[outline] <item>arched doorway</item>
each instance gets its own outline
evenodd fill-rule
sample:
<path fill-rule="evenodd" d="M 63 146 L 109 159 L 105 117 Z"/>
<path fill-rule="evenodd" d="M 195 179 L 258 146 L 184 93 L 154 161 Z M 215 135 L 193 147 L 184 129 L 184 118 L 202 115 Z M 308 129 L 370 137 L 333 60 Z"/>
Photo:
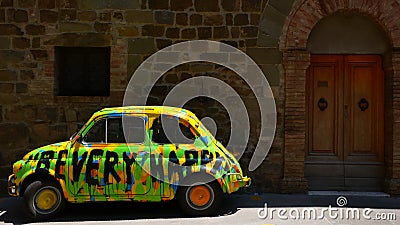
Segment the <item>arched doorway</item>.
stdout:
<path fill-rule="evenodd" d="M 305 177 L 308 181 L 309 190 L 341 190 L 364 191 L 382 191 L 385 177 L 384 152 L 384 75 L 382 65 L 382 57 L 389 52 L 390 43 L 384 32 L 366 16 L 352 11 L 339 12 L 324 18 L 315 25 L 309 36 L 306 49 L 311 53 L 310 64 L 307 74 L 307 126 L 305 162 Z"/>
<path fill-rule="evenodd" d="M 290 0 L 285 2 L 290 5 L 290 9 L 284 10 L 285 19 L 282 25 L 282 31 L 279 38 L 273 39 L 278 31 L 278 20 L 265 16 L 275 8 L 281 11 L 282 5 L 276 5 L 274 0 L 271 5 L 266 7 L 263 18 L 265 25 L 258 38 L 265 36 L 270 39 L 258 43 L 267 45 L 271 48 L 275 48 L 274 41 L 279 39 L 279 50 L 282 54 L 281 64 L 282 68 L 284 108 L 283 106 L 284 116 L 284 161 L 283 176 L 281 187 L 281 192 L 306 192 L 310 186 L 305 172 L 308 150 L 308 102 L 307 95 L 308 87 L 307 76 L 314 50 L 308 45 L 311 32 L 318 22 L 338 13 L 353 14 L 361 16 L 365 15 L 369 22 L 382 29 L 384 34 L 381 38 L 387 35 L 389 41 L 385 43 L 381 49 L 386 49 L 385 45 L 389 43 L 388 52 L 380 51 L 382 66 L 384 73 L 384 171 L 383 191 L 392 194 L 400 194 L 400 143 L 399 139 L 400 129 L 399 113 L 400 107 L 400 99 L 398 95 L 400 88 L 398 84 L 400 80 L 400 38 L 399 21 L 394 19 L 400 13 L 400 4 L 398 0 L 376 1 L 372 0 L 356 1 L 314 0 Z M 351 49 L 346 52 L 327 51 L 322 53 L 334 54 L 338 53 L 346 55 L 351 54 L 371 54 L 376 52 L 366 51 L 365 44 L 360 52 Z M 336 34 L 333 40 L 339 40 Z M 321 82 L 322 87 L 326 82 Z M 327 173 L 332 171 L 324 171 Z"/>

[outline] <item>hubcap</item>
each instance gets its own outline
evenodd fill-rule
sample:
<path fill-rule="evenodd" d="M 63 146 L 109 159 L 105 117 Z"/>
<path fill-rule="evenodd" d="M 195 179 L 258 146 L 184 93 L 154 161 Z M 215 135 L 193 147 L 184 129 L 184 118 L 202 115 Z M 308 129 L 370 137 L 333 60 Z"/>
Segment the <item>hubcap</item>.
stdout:
<path fill-rule="evenodd" d="M 59 202 L 59 197 L 55 189 L 46 189 L 48 188 L 40 190 L 38 191 L 35 197 L 35 204 L 37 211 L 44 214 L 49 213 L 50 213 L 55 210 L 56 207 Z"/>
<path fill-rule="evenodd" d="M 202 186 L 198 186 L 192 187 L 189 195 L 190 199 L 191 202 L 197 206 L 203 206 L 210 202 L 211 196 L 210 190 L 205 186 L 201 185 Z"/>

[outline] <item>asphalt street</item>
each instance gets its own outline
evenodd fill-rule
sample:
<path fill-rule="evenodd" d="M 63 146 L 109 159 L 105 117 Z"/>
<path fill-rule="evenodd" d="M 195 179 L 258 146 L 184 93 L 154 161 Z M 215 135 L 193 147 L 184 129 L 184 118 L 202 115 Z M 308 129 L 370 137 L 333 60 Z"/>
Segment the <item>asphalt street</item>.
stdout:
<path fill-rule="evenodd" d="M 40 224 L 162 224 L 248 224 L 262 225 L 267 224 L 361 224 L 399 224 L 400 218 L 400 197 L 375 197 L 347 196 L 342 207 L 338 207 L 338 196 L 287 195 L 273 194 L 254 195 L 241 193 L 224 197 L 223 205 L 220 211 L 211 217 L 199 217 L 195 218 L 184 215 L 175 201 L 159 203 L 121 202 L 72 204 L 68 205 L 63 213 L 57 217 L 48 221 L 34 222 L 29 220 L 26 216 L 23 209 L 23 203 L 21 198 L 6 197 L 0 199 L 0 223 L 13 224 L 23 224 L 27 223 Z M 354 214 L 345 212 L 360 212 L 359 217 Z M 315 210 L 316 214 L 313 218 L 310 210 Z M 331 206 L 332 212 L 329 216 L 329 206 Z"/>

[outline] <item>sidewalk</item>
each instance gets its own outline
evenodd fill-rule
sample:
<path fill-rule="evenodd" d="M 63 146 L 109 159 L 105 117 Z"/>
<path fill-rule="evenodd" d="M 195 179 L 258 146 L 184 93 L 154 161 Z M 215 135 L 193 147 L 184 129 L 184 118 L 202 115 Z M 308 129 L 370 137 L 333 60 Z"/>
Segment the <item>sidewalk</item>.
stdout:
<path fill-rule="evenodd" d="M 339 196 L 343 196 L 347 198 L 347 207 L 373 208 L 392 209 L 400 209 L 400 197 L 378 196 L 374 196 L 369 194 L 368 192 L 364 193 L 360 193 L 360 195 L 355 195 L 354 193 L 346 194 L 350 192 L 336 192 L 336 193 L 331 195 L 327 194 L 321 195 L 297 194 L 275 194 L 269 193 L 257 195 L 244 194 L 240 195 L 233 195 L 232 197 L 236 199 L 240 202 L 240 206 L 247 207 L 256 206 L 261 207 L 260 203 L 267 203 L 271 207 L 313 207 L 315 206 L 326 207 L 330 205 L 337 207 L 336 201 Z"/>
<path fill-rule="evenodd" d="M 400 219 L 400 197 L 347 196 L 343 195 L 348 203 L 340 208 L 337 204 L 338 195 L 326 196 L 322 196 L 299 194 L 288 195 L 267 193 L 259 195 L 255 194 L 234 194 L 225 198 L 218 216 L 213 217 L 193 218 L 184 215 L 175 201 L 162 203 L 140 203 L 122 202 L 71 204 L 65 210 L 59 217 L 49 221 L 49 225 L 59 221 L 62 224 L 73 224 L 80 223 L 84 224 L 96 222 L 105 224 L 105 221 L 113 220 L 112 224 L 116 223 L 127 224 L 135 223 L 142 224 L 157 224 L 164 220 L 168 223 L 193 224 L 207 224 L 212 222 L 218 224 L 291 224 L 295 223 L 306 224 L 323 224 L 327 223 L 342 224 L 397 224 Z M 301 210 L 305 209 L 314 208 L 318 211 L 329 206 L 343 209 L 352 208 L 357 208 L 362 209 L 369 208 L 375 213 L 392 213 L 396 214 L 396 220 L 389 221 L 359 220 L 346 220 L 342 221 L 329 218 L 324 218 L 320 220 L 311 220 L 307 219 L 293 220 L 284 220 L 278 217 L 278 210 L 284 210 L 288 211 L 293 208 Z M 23 205 L 21 198 L 16 198 L 9 197 L 0 199 L 0 211 L 8 211 L 0 219 L 8 223 L 21 223 L 28 222 L 25 217 L 22 211 Z M 273 219 L 269 217 L 262 219 L 258 217 L 258 213 L 265 208 L 266 202 L 269 210 L 276 210 Z"/>

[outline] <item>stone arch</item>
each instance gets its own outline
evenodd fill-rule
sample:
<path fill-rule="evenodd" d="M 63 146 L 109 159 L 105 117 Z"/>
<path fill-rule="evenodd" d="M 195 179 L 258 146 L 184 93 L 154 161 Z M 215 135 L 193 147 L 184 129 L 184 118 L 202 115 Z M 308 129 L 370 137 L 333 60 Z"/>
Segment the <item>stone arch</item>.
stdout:
<path fill-rule="evenodd" d="M 386 86 L 385 113 L 385 126 L 390 134 L 385 141 L 385 159 L 387 166 L 385 186 L 385 190 L 392 194 L 400 194 L 400 166 L 400 158 L 395 155 L 400 155 L 400 143 L 396 142 L 395 134 L 400 134 L 400 124 L 393 120 L 400 114 L 400 100 L 393 93 L 400 92 L 400 86 L 392 82 L 400 79 L 400 49 L 400 32 L 397 28 L 400 24 L 396 19 L 400 12 L 400 4 L 398 0 L 377 1 L 373 0 L 289 0 L 285 1 L 269 0 L 261 17 L 257 46 L 265 48 L 264 52 L 268 53 L 275 49 L 280 54 L 280 59 L 273 62 L 278 65 L 281 83 L 280 91 L 283 108 L 283 153 L 284 166 L 281 187 L 281 192 L 307 192 L 307 181 L 304 177 L 304 165 L 306 142 L 306 71 L 310 63 L 310 54 L 307 50 L 307 41 L 312 30 L 321 19 L 338 12 L 350 11 L 366 16 L 380 26 L 389 39 L 389 53 L 385 54 L 384 67 L 386 79 Z"/>
<path fill-rule="evenodd" d="M 400 30 L 396 29 L 399 25 L 397 20 L 393 19 L 400 14 L 400 3 L 396 0 L 388 0 L 383 3 L 381 1 L 367 0 L 354 0 L 356 1 L 343 0 L 339 1 L 335 0 L 299 0 L 296 1 L 290 14 L 285 23 L 280 41 L 280 49 L 304 49 L 308 40 L 308 36 L 313 28 L 322 18 L 340 11 L 355 11 L 369 16 L 373 20 L 380 25 L 388 35 L 390 37 L 393 47 L 397 47 L 400 46 Z"/>

